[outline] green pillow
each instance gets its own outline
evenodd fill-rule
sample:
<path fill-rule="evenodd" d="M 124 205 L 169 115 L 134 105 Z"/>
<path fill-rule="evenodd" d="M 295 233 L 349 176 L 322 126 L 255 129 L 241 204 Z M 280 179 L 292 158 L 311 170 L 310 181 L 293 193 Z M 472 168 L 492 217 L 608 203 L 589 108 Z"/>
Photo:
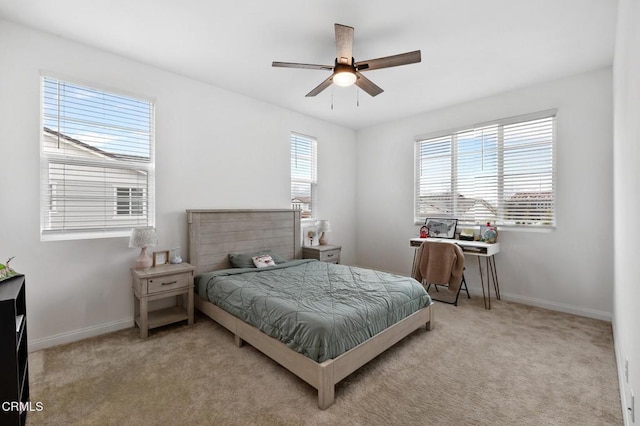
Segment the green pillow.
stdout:
<path fill-rule="evenodd" d="M 275 253 L 271 250 L 267 249 L 251 253 L 229 253 L 228 257 L 232 268 L 255 268 L 252 258 L 258 256 L 266 254 L 271 256 L 273 260 L 276 264 L 279 264 L 287 262 L 287 259 Z"/>

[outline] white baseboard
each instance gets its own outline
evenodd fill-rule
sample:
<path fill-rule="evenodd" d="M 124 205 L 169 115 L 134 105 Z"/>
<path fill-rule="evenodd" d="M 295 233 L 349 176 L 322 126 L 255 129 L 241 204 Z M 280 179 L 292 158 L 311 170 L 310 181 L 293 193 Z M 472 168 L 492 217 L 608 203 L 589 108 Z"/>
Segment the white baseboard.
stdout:
<path fill-rule="evenodd" d="M 611 322 L 612 318 L 612 313 L 588 308 L 541 299 L 518 295 L 509 293 L 501 292 L 501 299 L 518 303 L 547 309 L 576 315 Z M 471 296 L 482 297 L 482 291 L 478 288 L 469 287 L 469 292 Z M 396 272 L 381 270 L 392 274 L 407 275 Z M 492 300 L 495 300 L 495 294 L 492 290 Z M 366 266 L 352 265 L 364 268 L 371 268 Z M 459 296 L 462 297 L 464 292 Z"/>
<path fill-rule="evenodd" d="M 626 407 L 628 407 L 627 394 L 625 383 L 624 361 L 621 349 L 619 346 L 617 336 L 618 334 L 614 318 L 612 324 L 614 347 L 614 352 L 616 363 L 618 378 L 623 423 L 626 426 L 630 424 L 629 416 Z"/>
<path fill-rule="evenodd" d="M 110 322 L 86 328 L 63 333 L 43 338 L 31 340 L 28 343 L 29 352 L 35 351 L 76 341 L 135 326 L 132 318 Z M 572 314 L 607 321 L 612 321 L 612 313 L 596 310 L 540 299 L 501 292 L 501 298 L 505 300 L 514 302 Z M 470 294 L 476 297 L 482 297 L 482 293 L 475 291 L 475 289 L 470 289 Z"/>
<path fill-rule="evenodd" d="M 118 320 L 82 329 L 66 332 L 43 338 L 31 340 L 28 341 L 28 350 L 31 352 L 80 340 L 119 330 L 133 327 L 134 323 L 133 318 L 127 318 L 129 319 Z"/>
<path fill-rule="evenodd" d="M 542 299 L 534 298 L 501 292 L 501 298 L 504 300 L 547 309 L 596 319 L 611 322 L 612 318 L 612 313 L 598 310 L 571 305 Z"/>

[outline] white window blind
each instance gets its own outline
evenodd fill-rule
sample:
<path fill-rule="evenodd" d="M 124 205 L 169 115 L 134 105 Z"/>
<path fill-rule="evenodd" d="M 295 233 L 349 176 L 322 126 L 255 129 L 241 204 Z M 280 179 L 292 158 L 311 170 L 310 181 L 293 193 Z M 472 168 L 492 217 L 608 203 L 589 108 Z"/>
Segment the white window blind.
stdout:
<path fill-rule="evenodd" d="M 42 82 L 41 187 L 41 233 L 43 238 L 84 238 L 129 232 L 132 227 L 154 226 L 154 159 L 153 152 L 154 130 L 154 107 L 150 101 L 108 92 L 44 76 Z"/>
<path fill-rule="evenodd" d="M 314 218 L 316 211 L 317 163 L 317 140 L 311 137 L 293 133 L 291 135 L 291 190 L 292 208 L 301 210 L 301 218 Z"/>
<path fill-rule="evenodd" d="M 555 226 L 554 150 L 555 136 L 555 110 L 493 122 L 467 129 L 446 132 L 416 139 L 415 221 L 420 222 L 429 217 L 456 217 L 460 224 L 482 224 L 486 222 L 502 226 L 546 228 Z"/>

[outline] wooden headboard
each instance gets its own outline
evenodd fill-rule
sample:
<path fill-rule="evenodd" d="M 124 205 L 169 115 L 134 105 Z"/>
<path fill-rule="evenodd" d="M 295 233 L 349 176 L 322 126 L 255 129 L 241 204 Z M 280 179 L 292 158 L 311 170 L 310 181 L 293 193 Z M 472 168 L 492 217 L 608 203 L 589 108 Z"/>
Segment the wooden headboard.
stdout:
<path fill-rule="evenodd" d="M 187 210 L 189 248 L 188 255 L 189 263 L 196 267 L 195 274 L 198 275 L 210 271 L 229 268 L 228 253 L 242 253 L 268 249 L 288 259 L 294 259 L 301 258 L 301 234 L 300 225 L 301 211 L 284 209 L 256 210 L 252 209 L 238 210 Z"/>

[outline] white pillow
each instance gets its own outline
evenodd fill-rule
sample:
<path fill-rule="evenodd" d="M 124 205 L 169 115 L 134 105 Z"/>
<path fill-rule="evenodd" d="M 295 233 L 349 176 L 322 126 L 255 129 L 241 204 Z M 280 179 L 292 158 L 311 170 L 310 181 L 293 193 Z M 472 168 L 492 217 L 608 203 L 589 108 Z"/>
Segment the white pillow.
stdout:
<path fill-rule="evenodd" d="M 262 268 L 275 265 L 276 264 L 275 262 L 270 255 L 263 254 L 265 255 L 263 255 L 252 257 L 252 260 L 256 268 Z"/>

